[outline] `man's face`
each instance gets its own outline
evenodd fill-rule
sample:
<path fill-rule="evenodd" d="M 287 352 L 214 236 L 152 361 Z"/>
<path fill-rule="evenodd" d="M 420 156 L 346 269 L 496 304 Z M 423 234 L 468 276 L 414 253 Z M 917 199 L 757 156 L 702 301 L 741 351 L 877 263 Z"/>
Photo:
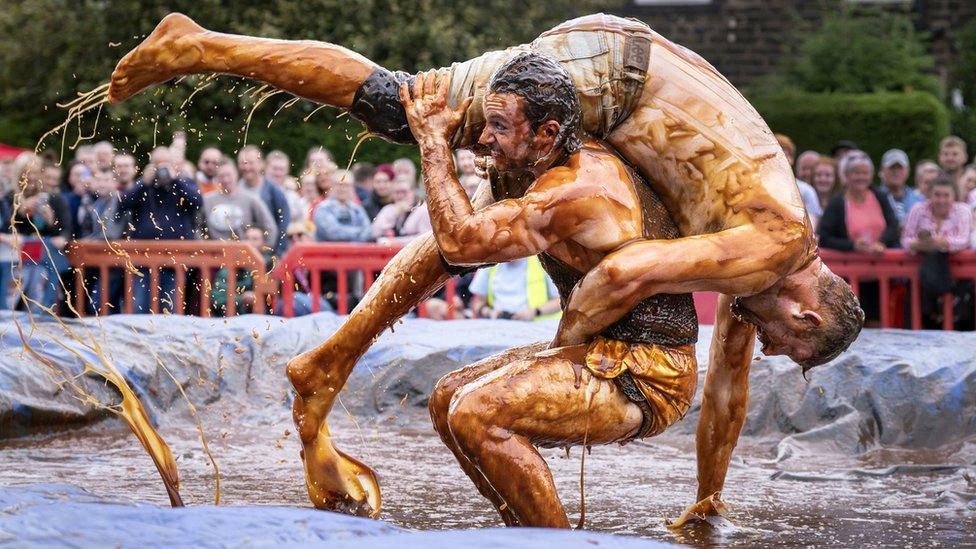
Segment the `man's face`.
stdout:
<path fill-rule="evenodd" d="M 174 172 L 174 168 L 172 160 L 172 156 L 168 148 L 164 147 L 160 147 L 151 152 L 150 160 L 156 170 L 163 168 L 167 168 L 172 173 Z"/>
<path fill-rule="evenodd" d="M 945 171 L 953 171 L 963 166 L 967 160 L 967 156 L 961 147 L 954 145 L 949 145 L 942 147 L 939 153 L 939 163 Z"/>
<path fill-rule="evenodd" d="M 44 188 L 46 192 L 53 193 L 58 192 L 60 185 L 61 173 L 62 173 L 60 168 L 56 166 L 49 166 L 43 169 L 43 178 Z"/>
<path fill-rule="evenodd" d="M 817 327 L 822 320 L 819 315 L 820 305 L 818 290 L 820 283 L 820 274 L 824 267 L 822 262 L 818 257 L 810 265 L 787 277 L 769 289 L 753 296 L 736 299 L 733 305 L 733 314 L 757 327 L 757 335 L 762 345 L 762 352 L 767 355 L 786 355 L 795 361 L 802 362 L 814 356 L 818 350 L 806 335 L 810 329 Z"/>
<path fill-rule="evenodd" d="M 800 155 L 800 156 L 797 160 L 797 174 L 800 179 L 811 184 L 813 183 L 813 173 L 819 159 L 819 153 L 808 151 Z"/>
<path fill-rule="evenodd" d="M 112 146 L 107 144 L 96 145 L 94 150 L 96 167 L 100 171 L 111 169 L 114 152 Z"/>
<path fill-rule="evenodd" d="M 541 151 L 534 132 L 524 113 L 524 100 L 516 95 L 507 93 L 486 95 L 484 100 L 485 126 L 478 143 L 487 147 L 496 168 L 500 172 L 526 168 L 532 165 L 548 151 Z"/>
<path fill-rule="evenodd" d="M 880 173 L 882 179 L 887 186 L 892 189 L 900 189 L 904 187 L 908 177 L 909 171 L 907 167 L 899 163 L 896 163 L 882 169 Z"/>
<path fill-rule="evenodd" d="M 95 151 L 91 148 L 86 148 L 82 149 L 80 147 L 76 156 L 76 160 L 81 163 L 87 166 L 90 170 L 94 171 L 96 167 Z"/>
<path fill-rule="evenodd" d="M 352 201 L 355 195 L 353 182 L 351 176 L 343 176 L 334 181 L 330 193 L 330 197 L 343 203 L 346 203 Z"/>
<path fill-rule="evenodd" d="M 288 175 L 289 167 L 288 162 L 282 158 L 275 158 L 267 163 L 266 174 L 269 179 L 274 183 L 283 187 Z"/>
<path fill-rule="evenodd" d="M 88 167 L 82 163 L 73 165 L 69 174 L 69 184 L 74 192 L 78 194 L 82 194 L 89 191 L 91 185 L 92 173 Z"/>
<path fill-rule="evenodd" d="M 117 155 L 113 160 L 113 170 L 119 181 L 125 184 L 131 183 L 134 179 L 136 174 L 135 158 L 129 155 Z"/>
<path fill-rule="evenodd" d="M 248 181 L 253 182 L 259 180 L 263 177 L 264 163 L 259 153 L 255 151 L 247 150 L 239 156 L 238 163 L 238 169 L 242 178 Z"/>
<path fill-rule="evenodd" d="M 328 154 L 319 148 L 308 155 L 308 170 L 315 172 L 328 172 L 336 169 L 334 162 L 332 162 Z"/>
<path fill-rule="evenodd" d="M 107 196 L 112 192 L 117 190 L 117 186 L 111 172 L 99 172 L 93 177 L 92 189 L 95 194 L 99 196 Z"/>
<path fill-rule="evenodd" d="M 202 152 L 198 161 L 198 169 L 207 177 L 212 179 L 216 176 L 218 168 L 221 164 L 222 156 L 219 150 L 212 148 L 208 148 Z"/>
<path fill-rule="evenodd" d="M 231 164 L 226 164 L 218 167 L 215 178 L 216 181 L 225 192 L 229 194 L 234 192 L 237 187 L 238 173 Z"/>

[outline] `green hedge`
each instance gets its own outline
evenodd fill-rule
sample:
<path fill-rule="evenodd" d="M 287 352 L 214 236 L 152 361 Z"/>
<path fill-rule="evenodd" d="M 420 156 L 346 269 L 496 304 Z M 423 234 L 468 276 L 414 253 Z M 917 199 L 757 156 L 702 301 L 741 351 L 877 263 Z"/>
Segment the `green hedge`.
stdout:
<path fill-rule="evenodd" d="M 906 151 L 913 163 L 924 158 L 936 159 L 939 141 L 950 132 L 950 116 L 945 106 L 934 96 L 927 92 L 856 94 L 785 92 L 750 98 L 752 102 L 774 132 L 785 134 L 794 140 L 799 152 L 812 149 L 826 154 L 836 142 L 843 139 L 853 140 L 877 162 L 885 151 L 891 148 L 900 148 Z"/>

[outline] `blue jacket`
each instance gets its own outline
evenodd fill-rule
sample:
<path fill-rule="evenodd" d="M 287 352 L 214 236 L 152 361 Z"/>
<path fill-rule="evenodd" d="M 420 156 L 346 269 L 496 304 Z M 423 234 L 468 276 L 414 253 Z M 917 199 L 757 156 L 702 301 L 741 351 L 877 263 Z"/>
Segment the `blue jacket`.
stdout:
<path fill-rule="evenodd" d="M 119 216 L 127 212 L 131 214 L 131 222 L 134 228 L 129 235 L 132 239 L 163 240 L 194 240 L 194 231 L 195 215 L 202 205 L 202 197 L 198 187 L 192 180 L 185 178 L 176 178 L 163 187 L 145 183 L 141 178 L 136 182 L 132 189 L 122 195 L 118 207 Z"/>
<path fill-rule="evenodd" d="M 286 197 L 282 190 L 269 180 L 265 179 L 257 193 L 258 195 L 271 212 L 278 229 L 278 236 L 274 248 L 274 255 L 279 256 L 283 255 L 287 248 L 288 243 L 287 232 L 287 228 L 290 222 L 291 216 L 290 208 Z M 253 192 L 242 180 L 239 184 L 240 188 L 246 190 Z"/>
<path fill-rule="evenodd" d="M 372 240 L 372 227 L 368 216 L 362 206 L 352 203 L 344 205 L 333 199 L 327 199 L 316 207 L 313 219 L 316 230 L 316 236 L 318 241 L 347 242 L 366 242 Z"/>

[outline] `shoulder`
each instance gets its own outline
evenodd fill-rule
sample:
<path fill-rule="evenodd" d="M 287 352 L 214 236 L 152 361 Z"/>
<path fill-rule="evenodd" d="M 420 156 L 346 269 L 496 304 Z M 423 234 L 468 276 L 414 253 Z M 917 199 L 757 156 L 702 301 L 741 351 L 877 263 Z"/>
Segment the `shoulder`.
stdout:
<path fill-rule="evenodd" d="M 619 156 L 600 143 L 589 139 L 580 149 L 570 155 L 565 164 L 548 170 L 530 187 L 530 191 L 548 191 L 562 188 L 567 190 L 571 189 L 575 192 L 584 187 L 594 186 L 600 195 L 615 183 L 629 185 L 631 177 L 630 172 Z"/>

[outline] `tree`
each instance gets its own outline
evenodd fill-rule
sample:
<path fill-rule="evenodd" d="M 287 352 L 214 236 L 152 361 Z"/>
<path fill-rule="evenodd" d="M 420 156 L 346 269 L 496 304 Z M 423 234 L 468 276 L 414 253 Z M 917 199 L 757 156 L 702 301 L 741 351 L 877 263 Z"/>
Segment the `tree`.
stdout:
<path fill-rule="evenodd" d="M 921 90 L 942 96 L 938 79 L 929 72 L 935 61 L 926 53 L 925 36 L 916 32 L 908 15 L 873 9 L 856 11 L 846 10 L 838 15 L 828 17 L 820 28 L 807 36 L 800 48 L 798 57 L 787 62 L 780 74 L 783 83 L 804 91 L 815 92 L 870 93 L 872 92 Z"/>
<path fill-rule="evenodd" d="M 231 9 L 221 0 L 24 0 L 0 9 L 0 140 L 23 146 L 33 146 L 39 135 L 63 121 L 65 112 L 53 106 L 106 82 L 115 64 L 124 52 L 137 44 L 167 12 L 182 11 L 207 27 L 220 31 L 286 39 L 319 39 L 344 45 L 389 68 L 415 71 L 468 59 L 486 51 L 526 42 L 562 20 L 617 4 L 603 0 L 557 0 L 541 3 L 526 3 L 509 0 L 485 0 L 475 3 L 457 3 L 445 0 L 323 0 L 235 1 Z M 245 129 L 245 120 L 258 99 L 252 82 L 221 76 L 186 101 L 204 78 L 188 78 L 137 96 L 122 105 L 105 107 L 96 128 L 94 112 L 85 118 L 81 131 L 94 139 L 107 138 L 144 154 L 156 142 L 166 142 L 174 129 L 187 129 L 192 153 L 205 142 L 220 142 L 228 152 L 240 145 L 246 132 L 248 141 L 286 150 L 295 159 L 313 144 L 325 144 L 341 160 L 349 158 L 361 127 L 328 109 L 315 112 L 308 123 L 303 122 L 318 106 L 306 101 L 284 105 L 290 97 L 281 93 L 262 104 Z M 370 160 L 385 159 L 413 150 L 372 139 L 362 146 L 356 159 Z M 66 141 L 70 146 L 79 132 L 77 127 Z"/>

